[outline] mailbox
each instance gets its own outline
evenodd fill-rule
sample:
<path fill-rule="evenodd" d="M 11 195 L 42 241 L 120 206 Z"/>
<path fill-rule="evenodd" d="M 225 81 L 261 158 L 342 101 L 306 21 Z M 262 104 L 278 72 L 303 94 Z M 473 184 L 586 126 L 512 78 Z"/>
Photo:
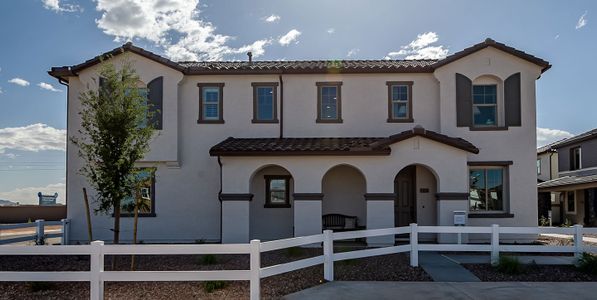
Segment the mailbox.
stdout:
<path fill-rule="evenodd" d="M 457 226 L 465 226 L 466 224 L 466 212 L 464 211 L 454 211 L 453 214 L 454 225 Z"/>

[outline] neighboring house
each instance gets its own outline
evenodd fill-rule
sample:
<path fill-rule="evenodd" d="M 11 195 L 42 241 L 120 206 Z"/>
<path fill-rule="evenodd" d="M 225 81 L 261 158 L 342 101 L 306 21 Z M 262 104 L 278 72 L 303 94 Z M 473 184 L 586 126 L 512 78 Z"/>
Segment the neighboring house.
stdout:
<path fill-rule="evenodd" d="M 562 223 L 567 221 L 573 224 L 583 224 L 589 226 L 595 226 L 597 221 L 597 129 L 592 130 L 550 145 L 548 151 L 556 151 L 558 176 L 538 184 L 539 199 L 552 198 L 552 216 L 554 219 L 558 218 Z M 559 203 L 562 208 L 557 210 L 557 216 L 553 208 L 553 203 Z"/>
<path fill-rule="evenodd" d="M 558 153 L 552 146 L 556 143 L 553 143 L 548 145 L 537 148 L 537 183 L 539 183 L 553 179 L 558 177 Z M 538 193 L 538 215 L 541 220 L 546 221 L 550 221 L 554 224 L 559 224 L 563 221 L 561 214 L 561 205 L 557 193 Z"/>
<path fill-rule="evenodd" d="M 159 111 L 156 117 L 159 133 L 152 142 L 150 152 L 138 165 L 152 170 L 143 193 L 151 202 L 150 208 L 141 214 L 139 239 L 149 242 L 189 242 L 201 240 L 229 243 L 246 242 L 252 239 L 268 240 L 321 233 L 323 215 L 338 214 L 357 217 L 358 225 L 369 229 L 403 226 L 416 222 L 421 225 L 454 225 L 454 211 L 467 212 L 466 224 L 537 226 L 537 199 L 535 175 L 536 125 L 535 81 L 550 67 L 548 62 L 492 40 L 487 40 L 441 60 L 268 61 L 247 61 L 205 62 L 174 62 L 129 44 L 107 53 L 109 62 L 131 61 L 149 90 L 148 99 Z M 68 135 L 77 135 L 80 128 L 80 94 L 88 88 L 97 88 L 100 57 L 78 65 L 53 68 L 49 73 L 68 86 Z M 87 240 L 82 188 L 90 186 L 78 172 L 83 163 L 74 144 L 68 143 L 67 192 L 68 216 L 72 221 L 71 240 Z M 92 216 L 94 238 L 111 240 L 111 216 Z M 122 221 L 123 241 L 131 238 L 131 217 Z M 369 244 L 393 243 L 392 236 L 368 239 Z"/>

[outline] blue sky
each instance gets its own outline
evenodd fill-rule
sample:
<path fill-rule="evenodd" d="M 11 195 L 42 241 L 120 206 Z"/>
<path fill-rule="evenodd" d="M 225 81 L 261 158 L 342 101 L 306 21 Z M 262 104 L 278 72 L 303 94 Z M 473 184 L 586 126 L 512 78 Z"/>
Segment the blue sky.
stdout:
<path fill-rule="evenodd" d="M 0 0 L 0 104 L 0 198 L 27 203 L 35 203 L 37 191 L 65 193 L 64 147 L 66 120 L 66 88 L 45 73 L 50 67 L 76 64 L 131 40 L 137 45 L 173 59 L 245 59 L 245 51 L 252 50 L 258 60 L 295 59 L 372 59 L 418 57 L 436 57 L 453 53 L 489 37 L 550 61 L 553 66 L 537 83 L 538 142 L 542 144 L 597 127 L 593 112 L 597 110 L 597 102 L 594 93 L 597 45 L 597 1 L 374 1 L 321 0 L 317 1 L 263 1 L 103 0 L 90 1 L 64 0 Z"/>

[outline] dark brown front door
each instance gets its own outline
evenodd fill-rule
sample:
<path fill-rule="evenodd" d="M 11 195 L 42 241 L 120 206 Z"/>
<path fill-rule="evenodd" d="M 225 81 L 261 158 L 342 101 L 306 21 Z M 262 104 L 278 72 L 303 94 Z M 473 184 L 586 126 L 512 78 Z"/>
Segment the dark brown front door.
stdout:
<path fill-rule="evenodd" d="M 411 223 L 416 223 L 416 215 L 415 182 L 415 166 L 409 166 L 400 171 L 395 180 L 395 193 L 397 197 L 395 201 L 395 227 L 407 226 Z"/>

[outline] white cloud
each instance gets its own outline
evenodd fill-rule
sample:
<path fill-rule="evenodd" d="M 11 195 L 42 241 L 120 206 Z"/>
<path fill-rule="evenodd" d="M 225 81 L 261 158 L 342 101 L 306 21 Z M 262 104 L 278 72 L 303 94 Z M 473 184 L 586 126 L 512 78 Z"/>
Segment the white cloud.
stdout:
<path fill-rule="evenodd" d="M 173 60 L 222 60 L 225 56 L 244 53 L 249 47 L 254 53 L 254 57 L 262 56 L 265 51 L 264 47 L 271 43 L 271 38 L 265 38 L 237 48 L 229 46 L 229 42 L 235 38 L 230 36 L 216 33 L 216 27 L 211 23 L 200 19 L 199 0 L 97 0 L 96 9 L 101 12 L 101 17 L 96 21 L 97 25 L 105 34 L 114 36 L 116 41 L 121 41 L 137 39 L 145 39 L 164 49 L 167 56 Z"/>
<path fill-rule="evenodd" d="M 299 31 L 295 29 L 293 29 L 288 32 L 288 33 L 281 37 L 280 37 L 278 41 L 280 45 L 285 46 L 286 46 L 293 42 L 298 43 L 297 39 L 302 33 Z"/>
<path fill-rule="evenodd" d="M 84 10 L 81 6 L 73 4 L 62 4 L 61 5 L 60 0 L 42 0 L 42 1 L 44 8 L 57 12 L 81 12 Z"/>
<path fill-rule="evenodd" d="M 19 188 L 9 191 L 4 192 L 0 192 L 0 199 L 7 200 L 14 202 L 18 202 L 21 204 L 38 204 L 39 200 L 37 194 L 40 192 L 45 195 L 53 195 L 54 193 L 58 193 L 57 203 L 65 203 L 66 187 L 66 183 L 55 183 L 53 184 L 49 184 L 45 186 L 33 187 L 29 187 Z"/>
<path fill-rule="evenodd" d="M 434 32 L 426 32 L 428 33 L 419 34 L 416 39 L 412 41 L 406 46 L 402 46 L 399 51 L 389 52 L 385 58 L 386 59 L 395 59 L 400 57 L 404 57 L 406 59 L 439 59 L 447 57 L 448 51 L 443 45 L 435 46 L 430 45 L 436 43 L 439 39 L 438 35 Z"/>
<path fill-rule="evenodd" d="M 554 38 L 555 39 L 559 39 L 560 35 L 561 34 L 556 34 Z"/>
<path fill-rule="evenodd" d="M 586 18 L 588 11 L 585 11 L 580 17 L 575 27 L 577 30 L 585 26 L 588 22 L 588 20 Z"/>
<path fill-rule="evenodd" d="M 264 21 L 270 23 L 278 22 L 278 21 L 282 18 L 278 15 L 273 14 L 269 16 L 265 18 L 264 17 Z"/>
<path fill-rule="evenodd" d="M 52 150 L 65 151 L 66 147 L 66 130 L 53 128 L 45 124 L 38 123 L 22 127 L 16 127 L 0 128 L 0 150 L 8 149 L 37 152 L 47 150 Z"/>
<path fill-rule="evenodd" d="M 0 94 L 4 93 L 3 92 L 2 87 L 0 87 Z"/>
<path fill-rule="evenodd" d="M 31 84 L 28 81 L 21 78 L 15 77 L 17 78 L 10 79 L 8 82 L 10 83 L 17 84 L 17 85 L 25 87 L 25 86 L 29 86 Z"/>
<path fill-rule="evenodd" d="M 359 51 L 360 53 L 360 49 L 356 48 L 352 48 L 354 49 L 349 50 L 346 56 L 349 57 L 355 56 Z"/>
<path fill-rule="evenodd" d="M 329 34 L 334 34 L 335 32 L 335 28 L 329 28 L 325 31 Z"/>
<path fill-rule="evenodd" d="M 566 138 L 572 137 L 574 135 L 572 133 L 562 130 L 545 128 L 541 128 L 537 127 L 537 146 L 540 147 L 563 139 Z"/>
<path fill-rule="evenodd" d="M 61 90 L 54 88 L 51 84 L 43 82 L 41 82 L 37 85 L 41 88 L 49 91 L 56 92 L 62 92 Z"/>

